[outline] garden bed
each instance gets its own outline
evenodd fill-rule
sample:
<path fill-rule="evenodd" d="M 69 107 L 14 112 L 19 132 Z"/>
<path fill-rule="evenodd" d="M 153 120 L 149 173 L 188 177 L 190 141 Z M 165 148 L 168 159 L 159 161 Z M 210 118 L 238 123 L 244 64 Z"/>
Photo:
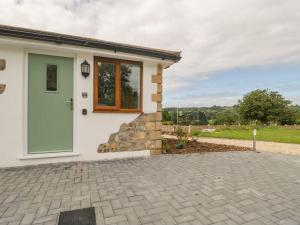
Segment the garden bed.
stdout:
<path fill-rule="evenodd" d="M 215 152 L 219 152 L 240 151 L 252 151 L 252 149 L 247 147 L 242 147 L 230 145 L 217 144 L 201 142 L 197 142 L 196 140 L 192 141 L 187 141 L 182 149 L 177 149 L 176 146 L 177 142 L 178 144 L 178 140 L 174 139 L 164 139 L 162 149 L 164 154 L 181 154 L 196 153 Z"/>

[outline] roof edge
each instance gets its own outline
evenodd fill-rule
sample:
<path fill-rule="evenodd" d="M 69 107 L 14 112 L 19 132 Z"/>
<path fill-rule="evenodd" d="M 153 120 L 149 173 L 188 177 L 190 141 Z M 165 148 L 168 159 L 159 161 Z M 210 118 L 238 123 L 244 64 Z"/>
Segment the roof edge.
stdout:
<path fill-rule="evenodd" d="M 65 44 L 77 46 L 93 48 L 106 50 L 110 50 L 116 52 L 120 52 L 133 54 L 151 57 L 158 58 L 162 60 L 170 60 L 176 62 L 180 61 L 181 57 L 181 52 L 164 50 L 160 49 L 150 48 L 132 45 L 113 42 L 106 41 L 90 38 L 70 35 L 52 32 L 38 30 L 18 27 L 2 25 L 0 25 L 0 35 L 3 36 L 25 39 L 41 41 L 50 42 L 58 44 Z"/>

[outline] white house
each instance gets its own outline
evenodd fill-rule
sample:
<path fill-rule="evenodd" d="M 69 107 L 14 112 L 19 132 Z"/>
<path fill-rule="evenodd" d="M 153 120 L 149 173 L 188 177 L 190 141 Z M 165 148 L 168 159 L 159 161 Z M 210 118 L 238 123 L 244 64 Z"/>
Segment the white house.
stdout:
<path fill-rule="evenodd" d="M 103 41 L 94 39 L 29 29 L 0 25 L 0 167 L 17 166 L 70 161 L 80 161 L 145 156 L 152 154 L 159 154 L 161 146 L 161 112 L 162 90 L 162 71 L 181 59 L 180 52 L 170 51 Z"/>

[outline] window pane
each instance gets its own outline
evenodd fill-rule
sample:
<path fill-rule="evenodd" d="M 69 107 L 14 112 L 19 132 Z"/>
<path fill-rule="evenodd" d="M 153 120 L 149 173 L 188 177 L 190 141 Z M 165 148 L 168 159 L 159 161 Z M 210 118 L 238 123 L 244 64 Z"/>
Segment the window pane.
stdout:
<path fill-rule="evenodd" d="M 98 79 L 98 105 L 105 106 L 115 106 L 115 88 L 116 90 L 115 81 L 116 77 L 115 76 L 115 64 L 109 63 L 103 63 L 99 62 L 98 65 L 98 72 L 99 70 Z"/>
<path fill-rule="evenodd" d="M 47 79 L 46 90 L 49 91 L 57 91 L 57 65 L 47 65 L 47 75 L 46 73 Z"/>
<path fill-rule="evenodd" d="M 126 109 L 140 109 L 140 77 L 141 69 L 139 65 L 121 63 L 121 108 Z"/>

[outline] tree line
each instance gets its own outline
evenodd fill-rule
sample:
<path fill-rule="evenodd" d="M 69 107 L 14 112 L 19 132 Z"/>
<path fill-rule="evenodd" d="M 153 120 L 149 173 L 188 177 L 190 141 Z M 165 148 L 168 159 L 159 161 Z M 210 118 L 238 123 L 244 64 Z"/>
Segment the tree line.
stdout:
<path fill-rule="evenodd" d="M 179 125 L 233 125 L 245 124 L 282 125 L 289 125 L 300 124 L 300 106 L 296 105 L 292 105 L 292 101 L 285 99 L 280 93 L 266 89 L 258 89 L 244 95 L 243 98 L 238 101 L 236 105 L 232 106 L 218 106 L 206 107 L 180 108 L 178 109 L 174 107 L 166 108 L 163 111 L 163 124 L 177 124 L 177 120 Z"/>

